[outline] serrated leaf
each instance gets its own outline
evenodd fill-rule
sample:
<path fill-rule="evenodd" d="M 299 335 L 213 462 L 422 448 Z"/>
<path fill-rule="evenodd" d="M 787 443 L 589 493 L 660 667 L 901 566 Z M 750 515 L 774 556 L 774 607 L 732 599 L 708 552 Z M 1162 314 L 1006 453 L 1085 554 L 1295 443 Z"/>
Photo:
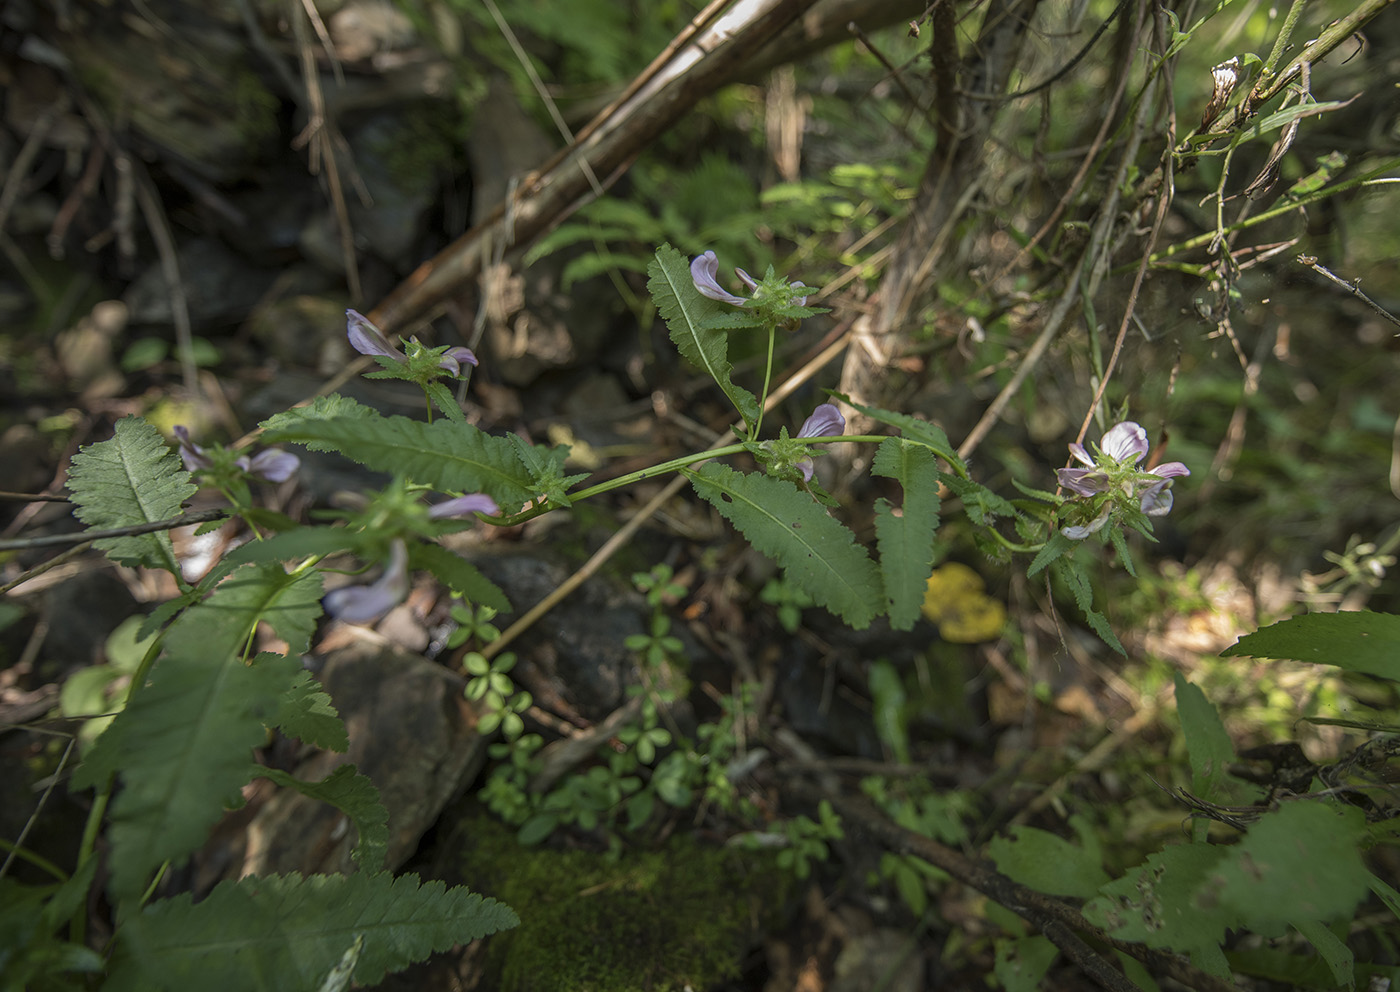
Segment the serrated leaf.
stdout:
<path fill-rule="evenodd" d="M 377 471 L 401 475 L 441 491 L 483 492 L 493 497 L 505 513 L 513 513 L 534 496 L 529 474 L 509 440 L 484 433 L 472 425 L 443 420 L 429 424 L 400 416 L 382 417 L 305 421 L 268 434 L 268 441 L 322 442 L 355 461 Z"/>
<path fill-rule="evenodd" d="M 126 706 L 99 739 L 74 776 L 77 787 L 96 785 L 119 770 L 123 787 L 113 802 L 108 836 L 112 846 L 112 891 L 122 898 L 140 895 L 154 869 L 165 860 L 179 861 L 200 845 L 228 802 L 237 801 L 239 788 L 245 783 L 251 749 L 265 740 L 265 725 L 278 711 L 285 693 L 297 682 L 302 669 L 298 658 L 264 653 L 245 663 L 245 650 L 256 623 L 266 620 L 296 652 L 305 651 L 320 608 L 321 582 L 316 572 L 288 576 L 278 565 L 245 565 L 219 586 L 207 602 L 190 608 L 175 621 L 166 636 L 165 651 L 152 668 L 147 683 L 133 690 Z"/>
<path fill-rule="evenodd" d="M 287 736 L 294 737 L 311 746 L 343 753 L 348 747 L 348 736 L 344 725 L 330 697 L 311 673 L 303 670 L 298 678 L 284 693 L 270 722 Z"/>
<path fill-rule="evenodd" d="M 462 410 L 460 404 L 451 390 L 442 381 L 432 381 L 421 385 L 433 403 L 451 422 L 464 423 L 466 419 L 465 414 Z"/>
<path fill-rule="evenodd" d="M 904 492 L 902 515 L 896 516 L 887 500 L 880 498 L 876 504 L 877 543 L 890 623 L 895 630 L 910 630 L 918 620 L 934 558 L 934 537 L 940 522 L 939 476 L 936 456 L 926 446 L 891 438 L 880 444 L 871 468 L 873 474 L 897 480 Z"/>
<path fill-rule="evenodd" d="M 1350 918 L 1357 904 L 1366 896 L 1371 878 L 1358 849 L 1367 832 L 1365 814 L 1358 807 L 1329 805 L 1316 801 L 1301 800 L 1287 803 L 1261 816 L 1244 837 L 1209 874 L 1196 899 L 1196 905 L 1219 906 L 1264 936 L 1280 936 L 1290 924 L 1303 920 L 1327 922 Z"/>
<path fill-rule="evenodd" d="M 416 875 L 358 874 L 347 876 L 274 876 L 221 882 L 197 905 L 188 894 L 157 902 L 125 922 L 105 990 L 112 992 L 206 988 L 217 978 L 219 990 L 265 992 L 315 988 L 338 962 L 354 934 L 366 939 L 355 970 L 355 981 L 366 986 L 379 982 L 388 971 L 400 969 L 431 954 L 518 925 L 519 919 L 507 906 L 459 887 L 448 888 L 439 881 L 421 883 Z"/>
<path fill-rule="evenodd" d="M 1051 895 L 1087 898 L 1094 896 L 1111 880 L 1102 867 L 1098 854 L 1077 846 L 1054 834 L 1033 827 L 1018 825 L 1011 828 L 1012 837 L 996 836 L 988 844 L 987 853 L 1003 874 L 1026 886 Z"/>
<path fill-rule="evenodd" d="M 754 424 L 759 416 L 758 401 L 752 393 L 732 382 L 732 367 L 727 357 L 728 339 L 724 332 L 707 326 L 707 322 L 725 312 L 722 304 L 702 296 L 693 284 L 687 259 L 667 243 L 659 247 L 649 270 L 648 289 L 669 330 L 671 339 L 686 360 L 711 376 L 738 411 L 746 424 Z"/>
<path fill-rule="evenodd" d="M 966 471 L 966 465 L 957 454 L 943 430 L 930 422 L 918 419 L 910 415 L 858 403 L 841 393 L 834 392 L 830 395 L 878 422 L 897 428 L 904 438 L 932 449 L 943 459 L 956 467 L 960 474 Z"/>
<path fill-rule="evenodd" d="M 461 556 L 437 544 L 416 543 L 410 546 L 410 562 L 412 568 L 430 571 L 447 586 L 473 604 L 488 606 L 499 614 L 507 614 L 513 611 L 513 607 L 502 591 L 473 565 Z"/>
<path fill-rule="evenodd" d="M 1126 656 L 1126 652 L 1103 614 L 1093 608 L 1093 594 L 1092 587 L 1088 579 L 1072 560 L 1059 559 L 1052 566 L 1056 575 L 1070 590 L 1091 629 L 1109 646 L 1122 655 Z"/>
<path fill-rule="evenodd" d="M 155 428 L 136 416 L 129 416 L 116 423 L 113 438 L 82 448 L 72 459 L 67 484 L 75 506 L 75 516 L 91 529 L 109 529 L 158 522 L 177 516 L 182 503 L 198 490 L 178 457 Z M 133 536 L 101 539 L 95 544 L 113 560 L 122 564 L 164 569 L 179 578 L 180 574 L 168 534 L 160 531 Z"/>
<path fill-rule="evenodd" d="M 863 629 L 884 609 L 884 593 L 879 572 L 864 550 L 855 543 L 854 535 L 791 483 L 759 474 L 744 474 L 718 463 L 709 463 L 694 471 L 685 471 L 699 495 L 708 501 L 746 537 L 755 549 L 772 558 L 784 569 L 787 579 L 810 595 L 816 604 L 821 605 L 855 629 Z"/>
<path fill-rule="evenodd" d="M 1400 682 L 1400 616 L 1365 611 L 1317 613 L 1284 620 L 1240 638 L 1236 644 L 1221 652 L 1222 656 L 1249 656 L 1296 660 L 1331 665 L 1350 671 L 1362 672 Z"/>
<path fill-rule="evenodd" d="M 351 819 L 358 833 L 358 842 L 351 855 L 361 871 L 376 872 L 383 868 L 389 841 L 388 812 L 381 801 L 379 791 L 368 777 L 358 772 L 354 766 L 346 764 L 338 767 L 323 780 L 314 782 L 303 781 L 279 769 L 253 766 L 251 777 L 264 777 L 282 786 L 292 788 L 309 797 L 333 805 Z"/>
<path fill-rule="evenodd" d="M 970 520 L 979 526 L 990 526 L 998 516 L 1015 516 L 1016 512 L 1014 505 L 979 483 L 951 474 L 943 473 L 942 480 L 962 501 L 964 511 Z"/>
<path fill-rule="evenodd" d="M 379 416 L 377 411 L 339 393 L 326 396 L 318 397 L 309 404 L 278 413 L 259 424 L 265 432 L 274 433 L 292 429 L 310 422 L 356 418 L 375 418 Z M 308 442 L 305 447 L 314 451 L 335 451 L 339 450 L 334 444 L 323 442 Z"/>
<path fill-rule="evenodd" d="M 1087 903 L 1082 910 L 1085 918 L 1119 938 L 1190 954 L 1195 964 L 1218 977 L 1228 977 L 1229 969 L 1220 946 L 1226 927 L 1238 923 L 1231 913 L 1195 906 L 1195 895 L 1213 868 L 1220 862 L 1228 849 L 1197 843 L 1172 846 L 1149 856 L 1144 864 L 1100 888 L 1101 895 Z"/>
<path fill-rule="evenodd" d="M 1032 578 L 1041 571 L 1067 554 L 1073 551 L 1078 543 L 1066 537 L 1060 532 L 1056 530 L 1049 538 L 1033 560 L 1027 571 L 1027 577 Z"/>

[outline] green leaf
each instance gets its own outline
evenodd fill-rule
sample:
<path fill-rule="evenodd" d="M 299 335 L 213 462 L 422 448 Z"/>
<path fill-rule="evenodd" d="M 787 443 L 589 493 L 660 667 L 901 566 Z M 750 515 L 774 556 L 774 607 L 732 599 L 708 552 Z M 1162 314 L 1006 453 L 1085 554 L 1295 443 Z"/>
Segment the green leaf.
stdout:
<path fill-rule="evenodd" d="M 1041 571 L 1075 549 L 1079 542 L 1066 537 L 1061 532 L 1057 531 L 1050 536 L 1040 551 L 1033 560 L 1027 571 L 1027 577 L 1032 578 Z"/>
<path fill-rule="evenodd" d="M 302 527 L 274 535 L 263 540 L 251 541 L 237 548 L 224 557 L 224 562 L 233 564 L 281 562 L 318 555 L 328 555 L 343 551 L 357 551 L 366 544 L 364 533 L 341 527 Z"/>
<path fill-rule="evenodd" d="M 458 401 L 452 391 L 442 382 L 436 380 L 420 384 L 432 402 L 450 421 L 458 423 L 465 423 L 466 418 Z"/>
<path fill-rule="evenodd" d="M 337 394 L 318 397 L 309 405 L 295 408 L 279 413 L 264 421 L 260 425 L 266 433 L 272 434 L 295 429 L 308 423 L 330 420 L 342 420 L 352 418 L 376 418 L 380 415 L 372 408 L 365 406 L 350 398 Z M 339 451 L 338 447 L 333 443 L 312 441 L 305 444 L 311 451 Z"/>
<path fill-rule="evenodd" d="M 1015 506 L 979 483 L 952 474 L 944 473 L 941 480 L 962 500 L 964 512 L 973 523 L 979 526 L 990 526 L 998 516 L 1016 516 Z"/>
<path fill-rule="evenodd" d="M 329 696 L 311 673 L 303 670 L 297 679 L 284 693 L 270 722 L 288 736 L 294 737 L 311 746 L 342 753 L 348 748 L 348 736 L 344 725 Z"/>
<path fill-rule="evenodd" d="M 939 475 L 935 455 L 927 448 L 911 442 L 891 438 L 881 443 L 871 468 L 873 474 L 897 480 L 903 489 L 904 499 L 901 516 L 894 515 L 891 504 L 882 497 L 876 501 L 876 523 L 877 543 L 890 623 L 895 630 L 910 630 L 919 618 L 928 580 L 933 568 L 934 537 L 940 521 Z"/>
<path fill-rule="evenodd" d="M 1192 770 L 1192 788 L 1197 796 L 1211 802 L 1224 803 L 1233 798 L 1224 787 L 1228 777 L 1228 766 L 1235 756 L 1233 744 L 1216 709 L 1198 687 L 1188 682 L 1178 671 L 1174 676 L 1176 702 Z"/>
<path fill-rule="evenodd" d="M 1295 660 L 1332 665 L 1350 671 L 1357 671 L 1400 682 L 1400 616 L 1364 611 L 1334 613 L 1315 613 L 1282 621 L 1243 637 L 1233 646 L 1221 652 L 1222 656 L 1248 656 Z"/>
<path fill-rule="evenodd" d="M 1320 956 L 1326 963 L 1337 986 L 1353 986 L 1355 978 L 1355 957 L 1344 941 L 1318 920 L 1299 920 L 1294 924 L 1296 928 L 1317 950 Z"/>
<path fill-rule="evenodd" d="M 156 429 L 138 417 L 129 416 L 116 423 L 113 438 L 82 448 L 72 459 L 68 480 L 77 518 L 91 529 L 107 529 L 145 524 L 170 519 L 178 514 L 182 503 L 198 490 L 177 456 Z M 180 574 L 168 534 L 163 531 L 96 541 L 96 546 L 118 563 L 166 570 L 178 578 Z"/>
<path fill-rule="evenodd" d="M 441 491 L 483 492 L 491 496 L 506 513 L 513 513 L 534 496 L 530 475 L 516 453 L 514 444 L 506 438 L 489 435 L 471 425 L 442 420 L 429 424 L 400 416 L 384 417 L 339 418 L 293 424 L 266 435 L 268 441 L 320 442 L 374 470 L 407 477 Z"/>
<path fill-rule="evenodd" d="M 1242 841 L 1231 848 L 1201 888 L 1195 903 L 1202 906 L 1217 906 L 1243 920 L 1248 927 L 1266 936 L 1280 936 L 1289 925 L 1308 920 L 1326 922 L 1350 918 L 1357 904 L 1366 896 L 1371 880 L 1358 848 L 1367 831 L 1364 812 L 1353 806 L 1334 807 L 1317 801 L 1301 800 L 1285 804 L 1261 816 Z"/>
<path fill-rule="evenodd" d="M 759 417 L 758 401 L 751 392 L 733 383 L 731 365 L 727 357 L 728 338 L 724 331 L 706 326 L 711 319 L 725 312 L 724 305 L 702 296 L 694 286 L 687 259 L 667 243 L 657 250 L 654 261 L 649 267 L 648 289 L 660 313 L 667 323 L 671 339 L 685 359 L 710 375 L 735 407 L 746 424 L 752 425 Z"/>
<path fill-rule="evenodd" d="M 155 989 L 176 992 L 212 987 L 233 992 L 283 992 L 290 989 L 315 989 L 341 958 L 350 939 L 361 934 L 366 940 L 355 969 L 355 982 L 376 985 L 388 971 L 400 969 L 431 954 L 518 925 L 518 917 L 504 904 L 437 881 L 421 883 L 416 875 L 358 874 L 347 876 L 274 876 L 221 882 L 197 905 L 188 894 L 157 902 L 127 921 L 121 930 L 106 992 Z"/>
<path fill-rule="evenodd" d="M 587 477 L 588 473 L 566 475 L 564 469 L 569 450 L 568 445 L 558 445 L 551 447 L 531 444 L 517 434 L 509 434 L 508 438 L 515 446 L 518 457 L 529 473 L 532 481 L 532 490 L 546 499 L 552 506 L 569 507 L 572 503 L 566 495 L 569 488 Z"/>
<path fill-rule="evenodd" d="M 997 940 L 994 972 L 1004 992 L 1036 992 L 1042 987 L 1041 983 L 1059 952 L 1053 942 L 1038 934 Z"/>
<path fill-rule="evenodd" d="M 1102 867 L 1098 853 L 1076 846 L 1054 834 L 1028 826 L 1019 825 L 1012 828 L 1012 837 L 995 836 L 988 845 L 987 853 L 1003 874 L 1026 886 L 1051 895 L 1087 898 L 1095 896 L 1111 880 Z"/>
<path fill-rule="evenodd" d="M 320 608 L 321 583 L 319 574 L 288 575 L 276 564 L 243 566 L 220 585 L 206 603 L 188 609 L 166 634 L 165 652 L 152 668 L 148 682 L 133 691 L 127 705 L 97 741 L 74 776 L 77 787 L 97 785 L 119 770 L 123 786 L 112 806 L 109 836 L 112 846 L 112 891 L 123 899 L 141 894 L 153 870 L 165 860 L 180 860 L 201 844 L 227 804 L 238 803 L 252 749 L 265 740 L 265 725 L 279 712 L 285 693 L 298 683 L 302 668 L 296 654 L 305 651 Z M 243 657 L 257 622 L 268 621 L 291 647 L 292 657 L 263 653 L 247 664 Z"/>
<path fill-rule="evenodd" d="M 746 475 L 719 463 L 708 463 L 696 471 L 686 471 L 697 493 L 711 504 L 742 533 L 756 549 L 774 559 L 785 571 L 786 579 L 808 593 L 816 604 L 823 606 L 855 629 L 864 629 L 884 608 L 884 594 L 879 572 L 864 550 L 855 543 L 853 534 L 791 483 L 755 473 Z"/>
<path fill-rule="evenodd" d="M 966 472 L 965 463 L 959 457 L 943 430 L 932 423 L 904 414 L 858 403 L 841 393 L 834 392 L 830 395 L 877 421 L 898 429 L 904 438 L 932 449 L 942 458 L 954 466 L 960 475 Z"/>
<path fill-rule="evenodd" d="M 1172 846 L 1149 856 L 1144 864 L 1100 888 L 1101 895 L 1087 903 L 1082 910 L 1085 918 L 1108 931 L 1114 937 L 1190 954 L 1196 965 L 1220 978 L 1228 977 L 1229 969 L 1220 946 L 1226 927 L 1237 924 L 1233 916 L 1217 909 L 1209 910 L 1196 906 L 1194 896 L 1213 868 L 1221 861 L 1228 849 L 1195 843 Z"/>
<path fill-rule="evenodd" d="M 346 764 L 338 767 L 323 780 L 314 782 L 303 781 L 282 770 L 254 765 L 250 777 L 264 777 L 280 785 L 295 789 L 304 795 L 333 805 L 351 819 L 358 833 L 358 842 L 351 856 L 362 871 L 373 872 L 383 869 L 389 841 L 388 812 L 381 801 L 379 791 L 368 777 L 358 772 L 354 766 Z"/>
<path fill-rule="evenodd" d="M 1126 656 L 1126 652 L 1102 613 L 1093 609 L 1093 596 L 1092 587 L 1087 577 L 1071 560 L 1059 559 L 1052 565 L 1054 573 L 1070 590 L 1079 608 L 1084 614 L 1089 625 L 1105 643 L 1120 654 Z"/>
<path fill-rule="evenodd" d="M 411 568 L 430 571 L 445 585 L 471 603 L 489 607 L 499 614 L 511 613 L 513 608 L 503 592 L 473 565 L 461 556 L 437 544 L 412 543 L 408 548 Z"/>

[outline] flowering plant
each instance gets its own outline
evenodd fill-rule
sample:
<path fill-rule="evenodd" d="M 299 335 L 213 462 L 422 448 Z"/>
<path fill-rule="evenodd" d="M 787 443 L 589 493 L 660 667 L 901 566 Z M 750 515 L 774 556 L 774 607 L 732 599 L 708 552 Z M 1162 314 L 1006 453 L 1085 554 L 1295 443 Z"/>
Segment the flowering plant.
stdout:
<path fill-rule="evenodd" d="M 1080 443 L 1069 444 L 1071 455 L 1085 467 L 1070 467 L 1057 470 L 1059 484 L 1081 498 L 1065 503 L 1065 520 L 1074 520 L 1061 529 L 1065 537 L 1080 540 L 1101 530 L 1116 511 L 1123 523 L 1150 537 L 1152 528 L 1146 517 L 1163 516 L 1173 507 L 1172 479 L 1191 474 L 1182 462 L 1164 463 L 1144 472 L 1137 467 L 1150 450 L 1145 430 L 1136 422 L 1126 421 L 1118 424 L 1105 433 L 1099 446 L 1097 458 L 1091 456 Z"/>

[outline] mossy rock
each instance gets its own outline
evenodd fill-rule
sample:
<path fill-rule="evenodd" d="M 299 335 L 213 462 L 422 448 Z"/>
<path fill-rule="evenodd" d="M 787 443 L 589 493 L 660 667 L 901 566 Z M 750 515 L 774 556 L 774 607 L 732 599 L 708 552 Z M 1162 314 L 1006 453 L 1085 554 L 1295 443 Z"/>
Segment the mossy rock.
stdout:
<path fill-rule="evenodd" d="M 777 917 L 791 882 L 771 861 L 751 853 L 705 846 L 686 836 L 674 837 L 657 850 L 624 852 L 619 858 L 583 850 L 554 850 L 519 846 L 511 829 L 483 814 L 466 827 L 470 845 L 463 857 L 465 874 L 474 889 L 490 893 L 516 910 L 522 924 L 510 933 L 494 936 L 488 946 L 488 983 L 505 992 L 656 992 L 689 988 L 698 992 L 740 975 L 742 959 L 752 940 L 755 924 Z"/>

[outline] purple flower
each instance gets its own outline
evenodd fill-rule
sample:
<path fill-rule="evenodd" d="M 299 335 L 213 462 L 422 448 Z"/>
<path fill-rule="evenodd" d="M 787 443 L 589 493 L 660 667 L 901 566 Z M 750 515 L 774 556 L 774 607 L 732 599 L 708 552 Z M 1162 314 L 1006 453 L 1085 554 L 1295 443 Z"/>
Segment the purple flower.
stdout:
<path fill-rule="evenodd" d="M 690 267 L 692 279 L 697 290 L 704 296 L 710 299 L 742 307 L 746 299 L 727 292 L 717 282 L 718 263 L 716 254 L 711 250 L 704 253 L 693 260 Z M 744 272 L 741 277 L 751 289 L 756 283 Z"/>
<path fill-rule="evenodd" d="M 383 333 L 370 321 L 354 309 L 347 309 L 347 335 L 350 343 L 355 350 L 364 355 L 388 357 L 401 362 L 406 360 L 404 355 L 390 343 Z"/>
<path fill-rule="evenodd" d="M 409 579 L 407 569 L 407 549 L 402 539 L 396 539 L 391 543 L 389 563 L 380 578 L 372 584 L 345 586 L 331 591 L 323 597 L 322 604 L 327 616 L 350 623 L 367 623 L 385 613 L 406 598 L 409 590 Z"/>
<path fill-rule="evenodd" d="M 1149 474 L 1160 477 L 1163 481 L 1150 484 L 1141 495 L 1140 507 L 1143 513 L 1150 516 L 1161 516 L 1169 512 L 1173 505 L 1174 499 L 1170 486 L 1172 478 L 1191 474 L 1182 462 L 1172 462 L 1160 465 L 1152 469 Z"/>
<path fill-rule="evenodd" d="M 692 262 L 690 268 L 693 283 L 698 291 L 707 298 L 737 306 L 745 304 L 748 300 L 724 290 L 717 282 L 718 261 L 714 252 L 710 250 L 695 258 Z M 736 268 L 735 273 L 752 294 L 758 287 L 758 283 L 745 270 Z M 805 306 L 806 296 L 794 298 L 793 302 L 798 306 Z"/>
<path fill-rule="evenodd" d="M 460 377 L 463 366 L 468 365 L 474 367 L 479 364 L 478 360 L 471 350 L 463 346 L 455 346 L 447 350 L 441 357 L 438 365 L 455 377 Z"/>
<path fill-rule="evenodd" d="M 491 516 L 497 516 L 501 513 L 498 504 L 486 494 L 476 493 L 461 496 L 435 505 L 429 508 L 428 514 L 431 519 L 465 518 L 476 513 L 482 513 Z"/>
<path fill-rule="evenodd" d="M 299 457 L 276 448 L 268 448 L 251 457 L 241 455 L 234 464 L 253 477 L 267 482 L 276 483 L 283 482 L 292 477 L 299 467 Z"/>
<path fill-rule="evenodd" d="M 399 362 L 406 362 L 406 356 L 390 343 L 386 336 L 376 326 L 360 313 L 352 309 L 347 309 L 347 336 L 353 348 L 363 355 L 387 357 Z M 456 346 L 448 349 L 440 358 L 438 366 L 455 377 L 460 377 L 463 366 L 477 366 L 479 361 L 470 349 L 462 346 Z"/>
<path fill-rule="evenodd" d="M 1107 431 L 1099 444 L 1100 458 L 1096 461 L 1081 444 L 1073 443 L 1068 446 L 1073 458 L 1087 467 L 1060 468 L 1056 474 L 1060 485 L 1081 497 L 1094 497 L 1106 493 L 1120 493 L 1124 499 L 1137 499 L 1139 511 L 1149 516 L 1164 516 L 1172 507 L 1174 498 L 1170 488 L 1172 479 L 1191 474 L 1182 462 L 1165 463 L 1145 472 L 1135 468 L 1148 453 L 1149 444 L 1145 430 L 1136 422 L 1123 422 Z M 1112 513 L 1113 501 L 1107 501 L 1094 519 L 1085 524 L 1065 526 L 1061 533 L 1072 539 L 1082 539 L 1102 528 Z"/>
<path fill-rule="evenodd" d="M 846 423 L 835 404 L 825 403 L 818 406 L 804 422 L 796 436 L 800 438 L 807 438 L 838 435 L 844 433 Z M 802 473 L 805 481 L 811 481 L 814 471 L 813 461 L 809 456 L 797 462 L 796 466 Z"/>
<path fill-rule="evenodd" d="M 187 427 L 180 425 L 175 425 L 173 430 L 178 442 L 180 455 L 186 470 L 191 472 L 212 467 L 212 461 L 205 452 L 203 448 L 193 443 Z"/>

